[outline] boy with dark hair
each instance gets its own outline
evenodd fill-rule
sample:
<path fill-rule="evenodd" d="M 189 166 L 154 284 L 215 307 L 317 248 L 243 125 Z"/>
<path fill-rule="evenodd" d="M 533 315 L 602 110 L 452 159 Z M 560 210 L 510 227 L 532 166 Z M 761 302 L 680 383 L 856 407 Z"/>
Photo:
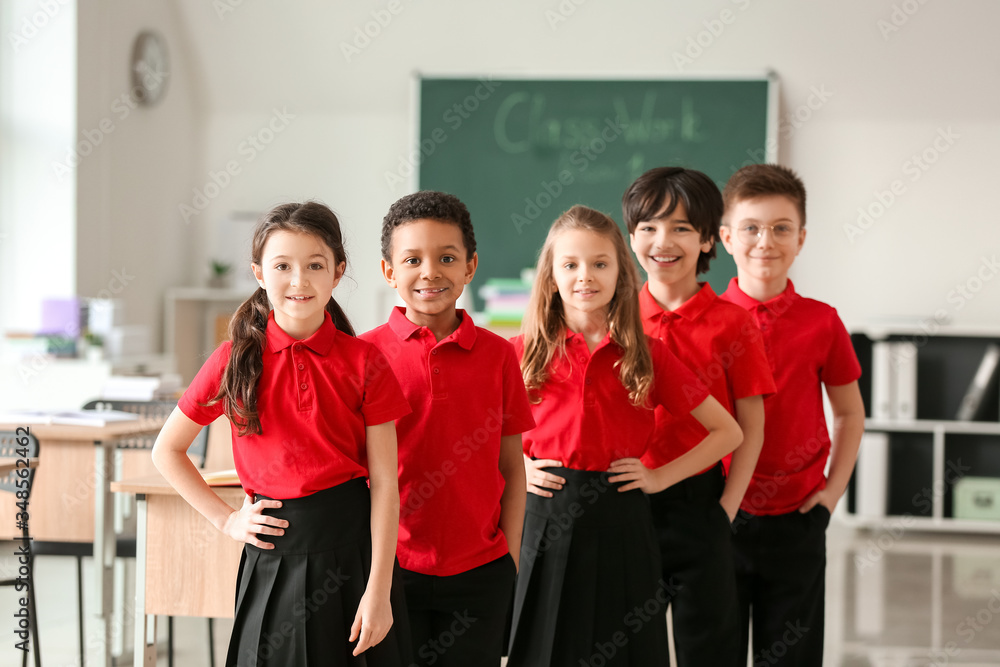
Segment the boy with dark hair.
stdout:
<path fill-rule="evenodd" d="M 745 310 L 721 300 L 707 283 L 698 283 L 698 274 L 706 272 L 713 257 L 722 213 L 722 198 L 716 185 L 700 171 L 665 166 L 647 171 L 630 186 L 623 197 L 623 212 L 633 250 L 649 279 L 640 292 L 640 310 L 646 334 L 660 339 L 699 376 L 699 383 L 736 417 L 745 437 L 732 456 L 727 479 L 720 463 L 650 498 L 661 551 L 663 577 L 675 592 L 671 599 L 675 647 L 679 667 L 739 665 L 737 600 L 730 524 L 742 501 L 760 450 L 764 419 L 763 396 L 775 391 L 758 329 Z M 673 418 L 664 410 L 657 410 L 655 433 L 642 462 L 653 469 L 684 455 L 704 438 L 704 431 L 692 417 Z"/>
<path fill-rule="evenodd" d="M 441 666 L 500 665 L 521 541 L 526 487 L 520 434 L 534 426 L 517 359 L 509 342 L 474 325 L 470 316 L 456 307 L 456 301 L 477 270 L 478 258 L 470 216 L 462 201 L 446 193 L 424 191 L 405 196 L 393 204 L 382 223 L 382 268 L 384 277 L 407 305 L 394 309 L 387 323 L 359 337 L 378 346 L 389 361 L 413 412 L 396 421 L 399 466 L 400 518 L 397 554 L 403 573 L 416 664 Z"/>
<path fill-rule="evenodd" d="M 734 542 L 740 617 L 741 655 L 746 656 L 752 608 L 754 662 L 766 654 L 769 663 L 799 667 L 822 666 L 826 552 L 825 532 L 831 515 L 852 474 L 864 426 L 864 407 L 857 383 L 861 371 L 847 331 L 832 306 L 798 295 L 787 274 L 805 241 L 805 187 L 790 169 L 776 165 L 750 165 L 734 173 L 723 192 L 725 208 L 721 240 L 736 262 L 738 274 L 722 297 L 748 310 L 760 328 L 778 391 L 765 401 L 766 424 L 762 452 L 736 522 Z M 822 393 L 825 385 L 834 417 L 832 441 L 824 417 Z M 771 648 L 778 646 L 785 650 L 780 657 Z M 823 474 L 829 457 L 829 476 Z"/>

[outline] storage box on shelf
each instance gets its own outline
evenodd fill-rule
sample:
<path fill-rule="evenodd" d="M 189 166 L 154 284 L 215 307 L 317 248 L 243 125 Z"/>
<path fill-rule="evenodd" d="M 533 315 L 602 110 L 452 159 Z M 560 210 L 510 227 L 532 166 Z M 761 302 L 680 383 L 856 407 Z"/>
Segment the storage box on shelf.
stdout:
<path fill-rule="evenodd" d="M 847 504 L 847 520 L 854 525 L 872 527 L 902 524 L 918 530 L 1000 533 L 1000 372 L 1000 329 L 940 326 L 855 327 L 852 338 L 864 371 L 860 384 L 867 411 L 866 430 Z"/>

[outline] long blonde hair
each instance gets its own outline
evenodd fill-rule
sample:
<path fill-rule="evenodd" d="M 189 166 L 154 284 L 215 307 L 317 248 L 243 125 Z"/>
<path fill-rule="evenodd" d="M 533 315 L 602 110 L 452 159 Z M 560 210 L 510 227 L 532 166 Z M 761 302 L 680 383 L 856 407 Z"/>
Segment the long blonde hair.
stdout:
<path fill-rule="evenodd" d="M 522 375 L 532 403 L 540 403 L 539 391 L 549 377 L 549 367 L 554 358 L 563 354 L 565 349 L 566 327 L 562 300 L 555 286 L 553 271 L 553 250 L 556 238 L 566 230 L 582 230 L 596 233 L 612 240 L 618 266 L 618 277 L 614 294 L 608 308 L 608 324 L 610 337 L 624 352 L 615 363 L 622 385 L 628 390 L 630 402 L 636 406 L 645 405 L 654 380 L 652 360 L 643 330 L 638 301 L 639 277 L 621 232 L 615 222 L 605 214 L 579 204 L 560 215 L 549 230 L 538 260 L 537 275 L 522 325 L 524 351 L 521 361 Z"/>

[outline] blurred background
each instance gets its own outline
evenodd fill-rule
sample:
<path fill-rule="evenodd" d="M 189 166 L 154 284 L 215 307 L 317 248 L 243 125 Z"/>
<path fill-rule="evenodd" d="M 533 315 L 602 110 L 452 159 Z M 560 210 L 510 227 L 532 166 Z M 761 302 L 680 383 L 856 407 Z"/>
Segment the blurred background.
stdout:
<path fill-rule="evenodd" d="M 281 201 L 321 199 L 340 215 L 347 239 L 348 276 L 335 293 L 360 332 L 384 322 L 393 299 L 379 272 L 379 226 L 389 204 L 417 187 L 416 171 L 405 168 L 417 146 L 416 76 L 599 78 L 604 79 L 751 76 L 773 72 L 777 81 L 777 161 L 799 172 L 808 189 L 808 239 L 792 273 L 798 291 L 834 305 L 853 332 L 932 337 L 944 330 L 1000 338 L 1000 237 L 995 220 L 996 159 L 1000 152 L 1000 49 L 995 34 L 1000 4 L 984 0 L 949 3 L 908 0 L 658 2 L 650 0 L 512 0 L 502 3 L 395 0 L 350 2 L 231 0 L 3 0 L 0 11 L 0 408 L 77 408 L 119 374 L 150 373 L 165 378 L 161 390 L 183 385 L 224 328 L 224 317 L 248 292 L 249 232 L 258 214 Z M 896 564 L 916 563 L 909 579 L 894 564 L 877 582 L 842 549 L 837 585 L 853 592 L 830 603 L 863 620 L 834 622 L 833 642 L 854 641 L 840 665 L 1000 664 L 998 627 L 985 624 L 968 645 L 958 624 L 988 607 L 1000 579 L 994 527 L 978 538 L 944 535 L 902 550 L 890 544 Z M 869 591 L 896 591 L 893 601 L 874 608 L 885 627 L 915 629 L 907 638 L 871 628 Z M 961 566 L 940 545 L 971 545 L 974 560 Z M 869 535 L 840 530 L 858 554 L 870 554 Z M 976 651 L 931 658 L 950 639 Z M 977 445 L 995 468 L 997 434 Z M 966 361 L 972 378 L 983 352 L 978 347 Z M 899 647 L 869 654 L 863 646 Z M 137 44 L 145 31 L 158 38 Z"/>

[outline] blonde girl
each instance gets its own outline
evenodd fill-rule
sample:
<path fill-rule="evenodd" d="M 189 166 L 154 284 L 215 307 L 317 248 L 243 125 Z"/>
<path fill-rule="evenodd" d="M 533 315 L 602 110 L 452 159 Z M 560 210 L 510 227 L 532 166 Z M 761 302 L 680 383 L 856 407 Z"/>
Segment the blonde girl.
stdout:
<path fill-rule="evenodd" d="M 665 346 L 644 336 L 638 308 L 638 277 L 620 230 L 608 216 L 584 206 L 574 206 L 553 223 L 539 257 L 536 280 L 521 335 L 514 339 L 537 427 L 523 435 L 528 497 L 522 544 L 522 563 L 516 587 L 509 667 L 589 664 L 642 666 L 668 663 L 665 612 L 670 589 L 659 577 L 660 560 L 645 492 L 658 492 L 716 462 L 742 439 L 736 422 Z M 650 471 L 639 461 L 655 423 L 653 408 L 658 404 L 674 414 L 691 413 L 709 433 L 701 444 L 664 467 Z"/>

